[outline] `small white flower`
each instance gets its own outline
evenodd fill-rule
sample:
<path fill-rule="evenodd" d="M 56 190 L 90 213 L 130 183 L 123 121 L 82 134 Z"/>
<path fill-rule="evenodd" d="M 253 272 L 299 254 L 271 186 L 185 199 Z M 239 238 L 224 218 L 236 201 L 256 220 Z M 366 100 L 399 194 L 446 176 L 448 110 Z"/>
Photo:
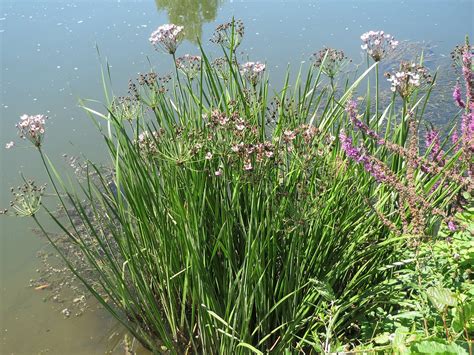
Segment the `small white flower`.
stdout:
<path fill-rule="evenodd" d="M 14 147 L 15 143 L 12 141 L 11 141 L 9 142 L 5 145 L 6 150 L 7 149 L 12 149 L 10 148 Z"/>

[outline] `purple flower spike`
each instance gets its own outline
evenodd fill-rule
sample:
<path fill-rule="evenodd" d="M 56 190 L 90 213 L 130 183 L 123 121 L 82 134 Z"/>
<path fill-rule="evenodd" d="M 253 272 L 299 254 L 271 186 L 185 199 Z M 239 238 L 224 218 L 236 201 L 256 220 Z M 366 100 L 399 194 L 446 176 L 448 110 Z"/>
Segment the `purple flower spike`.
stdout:
<path fill-rule="evenodd" d="M 465 108 L 465 104 L 461 97 L 461 90 L 459 84 L 456 84 L 453 91 L 453 98 L 456 104 L 461 108 Z"/>
<path fill-rule="evenodd" d="M 365 170 L 369 173 L 379 182 L 386 181 L 387 177 L 382 167 L 368 155 L 366 151 L 361 147 L 354 147 L 353 143 L 351 138 L 346 135 L 342 130 L 339 136 L 341 143 L 342 148 L 345 152 L 349 158 L 363 165 Z"/>
<path fill-rule="evenodd" d="M 373 139 L 377 141 L 378 144 L 382 144 L 384 143 L 384 139 L 379 136 L 376 132 L 372 130 L 364 123 L 359 119 L 357 117 L 357 104 L 355 101 L 351 100 L 347 103 L 346 107 L 346 111 L 349 115 L 350 120 L 354 127 Z"/>
<path fill-rule="evenodd" d="M 440 140 L 439 133 L 435 130 L 431 130 L 426 133 L 425 142 L 427 148 L 432 147 L 430 154 L 431 159 L 436 162 L 441 163 L 442 163 L 442 158 L 443 152 L 440 148 Z"/>
<path fill-rule="evenodd" d="M 450 231 L 455 232 L 457 229 L 457 227 L 455 223 L 451 220 L 448 223 L 448 227 Z"/>

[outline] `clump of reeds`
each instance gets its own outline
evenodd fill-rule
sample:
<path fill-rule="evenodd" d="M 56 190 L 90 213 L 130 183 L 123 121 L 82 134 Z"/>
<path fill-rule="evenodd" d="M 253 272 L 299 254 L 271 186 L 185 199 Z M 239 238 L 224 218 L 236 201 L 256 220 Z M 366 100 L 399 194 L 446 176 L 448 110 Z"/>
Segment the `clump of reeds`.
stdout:
<path fill-rule="evenodd" d="M 218 27 L 213 41 L 223 47 L 223 58 L 213 61 L 203 52 L 174 59 L 184 28 L 172 25 L 161 26 L 150 38 L 154 46 L 172 55 L 177 68 L 175 82 L 151 72 L 129 83 L 130 97 L 113 100 L 102 115 L 86 107 L 97 116 L 110 157 L 112 176 L 105 175 L 90 161 L 87 166 L 96 175 L 85 179 L 79 192 L 66 184 L 44 153 L 42 120 L 39 130 L 26 124 L 37 119 L 22 120 L 22 135 L 35 143 L 67 217 L 60 218 L 44 207 L 82 254 L 95 278 L 93 283 L 66 259 L 65 260 L 90 291 L 144 346 L 156 352 L 185 353 L 256 353 L 329 352 L 357 337 L 360 320 L 372 310 L 387 306 L 386 280 L 394 270 L 383 266 L 396 262 L 401 247 L 412 247 L 436 234 L 436 225 L 443 220 L 453 228 L 459 228 L 453 213 L 464 206 L 472 187 L 470 152 L 472 132 L 472 103 L 468 94 L 461 144 L 450 147 L 441 157 L 430 161 L 426 154 L 441 151 L 433 139 L 425 156 L 419 152 L 417 130 L 433 80 L 421 86 L 421 66 L 401 65 L 409 71 L 390 75 L 393 89 L 400 93 L 404 111 L 398 113 L 393 103 L 380 115 L 377 109 L 359 116 L 351 96 L 396 41 L 380 31 L 363 35 L 364 47 L 376 62 L 338 97 L 324 88 L 323 73 L 333 79 L 343 66 L 325 62 L 347 59 L 337 51 L 324 49 L 306 75 L 299 73 L 290 91 L 288 75 L 284 89 L 271 99 L 264 63 L 256 62 L 239 63 L 235 50 L 244 37 L 243 24 L 233 22 Z M 374 36 L 382 36 L 388 42 L 379 44 Z M 416 97 L 426 92 L 426 99 Z M 36 212 L 32 216 L 40 223 Z"/>

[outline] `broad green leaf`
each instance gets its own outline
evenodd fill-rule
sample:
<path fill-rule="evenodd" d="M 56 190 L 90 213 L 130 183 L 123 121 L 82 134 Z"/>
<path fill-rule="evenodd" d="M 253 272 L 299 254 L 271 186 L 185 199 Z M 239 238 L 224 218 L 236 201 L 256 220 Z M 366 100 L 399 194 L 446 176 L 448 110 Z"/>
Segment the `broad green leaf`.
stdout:
<path fill-rule="evenodd" d="M 454 343 L 449 344 L 442 340 L 428 340 L 415 343 L 410 347 L 410 351 L 415 354 L 429 354 L 452 355 L 461 355 L 468 354 L 466 350 L 460 346 Z"/>
<path fill-rule="evenodd" d="M 474 300 L 471 299 L 464 303 L 460 306 L 456 308 L 454 317 L 452 323 L 452 328 L 457 332 L 461 332 L 464 328 L 465 323 L 467 328 L 469 332 L 470 331 L 474 330 Z"/>
<path fill-rule="evenodd" d="M 323 296 L 326 300 L 331 301 L 335 300 L 336 298 L 333 291 L 331 287 L 327 282 L 323 282 L 319 280 L 315 279 L 311 279 L 310 281 L 313 285 L 313 286 L 321 296 Z"/>
<path fill-rule="evenodd" d="M 452 307 L 456 306 L 456 300 L 454 296 L 451 291 L 445 288 L 439 287 L 430 287 L 426 290 L 428 297 L 433 304 L 440 312 L 444 310 L 445 307 Z"/>
<path fill-rule="evenodd" d="M 380 345 L 389 343 L 390 341 L 390 333 L 386 332 L 384 333 L 383 333 L 374 338 L 374 341 L 375 343 Z"/>

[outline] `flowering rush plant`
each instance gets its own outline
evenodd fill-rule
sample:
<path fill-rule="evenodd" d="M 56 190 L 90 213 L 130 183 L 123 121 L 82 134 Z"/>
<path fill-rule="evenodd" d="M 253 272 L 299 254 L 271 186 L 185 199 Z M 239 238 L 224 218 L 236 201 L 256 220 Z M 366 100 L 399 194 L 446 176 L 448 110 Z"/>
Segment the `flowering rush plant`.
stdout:
<path fill-rule="evenodd" d="M 233 19 L 231 22 L 224 23 L 217 26 L 210 41 L 216 44 L 218 44 L 230 49 L 235 50 L 239 46 L 242 41 L 245 31 L 244 25 L 242 21 Z"/>
<path fill-rule="evenodd" d="M 406 62 L 401 62 L 399 70 L 393 73 L 386 73 L 387 80 L 391 83 L 391 92 L 398 92 L 402 98 L 407 98 L 416 88 L 421 86 L 424 83 L 431 83 L 431 77 L 426 68 L 420 65 L 414 63 Z"/>
<path fill-rule="evenodd" d="M 24 139 L 27 139 L 33 143 L 36 147 L 40 148 L 45 132 L 45 123 L 47 116 L 39 114 L 37 115 L 29 115 L 25 114 L 20 117 L 20 122 L 15 126 L 18 128 L 20 137 Z"/>
<path fill-rule="evenodd" d="M 313 65 L 318 68 L 322 68 L 320 70 L 330 78 L 334 78 L 345 65 L 350 62 L 350 61 L 343 51 L 332 48 L 323 48 L 317 52 L 312 55 Z"/>
<path fill-rule="evenodd" d="M 255 87 L 258 83 L 261 78 L 262 77 L 266 67 L 266 65 L 257 61 L 258 62 L 248 62 L 244 63 L 241 67 L 241 73 L 244 77 L 247 80 Z"/>
<path fill-rule="evenodd" d="M 186 75 L 190 79 L 194 79 L 200 71 L 201 69 L 201 57 L 197 55 L 195 55 L 185 54 L 185 55 L 176 59 L 176 67 Z"/>
<path fill-rule="evenodd" d="M 184 27 L 173 24 L 166 24 L 157 28 L 157 30 L 152 33 L 149 40 L 157 50 L 160 48 L 165 52 L 174 55 L 178 46 L 182 42 L 184 34 Z"/>
<path fill-rule="evenodd" d="M 372 57 L 374 61 L 378 62 L 397 47 L 399 43 L 391 34 L 387 34 L 383 31 L 369 31 L 361 35 L 361 39 L 364 43 L 360 46 L 363 50 L 367 51 L 368 55 Z"/>

